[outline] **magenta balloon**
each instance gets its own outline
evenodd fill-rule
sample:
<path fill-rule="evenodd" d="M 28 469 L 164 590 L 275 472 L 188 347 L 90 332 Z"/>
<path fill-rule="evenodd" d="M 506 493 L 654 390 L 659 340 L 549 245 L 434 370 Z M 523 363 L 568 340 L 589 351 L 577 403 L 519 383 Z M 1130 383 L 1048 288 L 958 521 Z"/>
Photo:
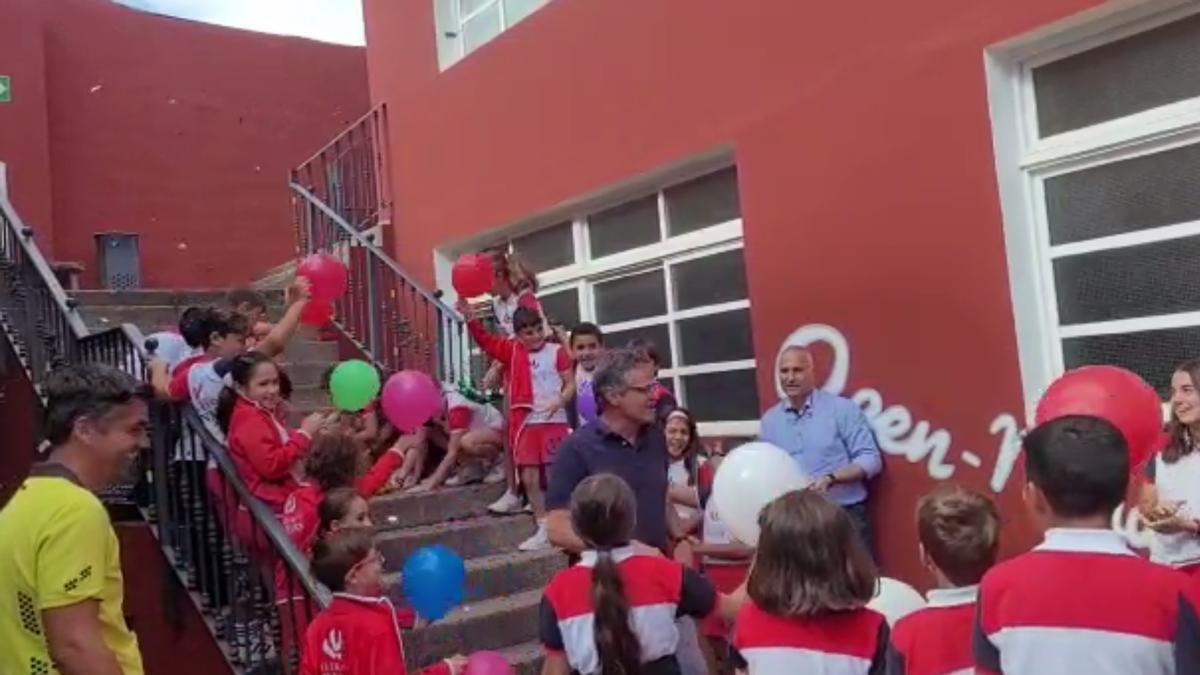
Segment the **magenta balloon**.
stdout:
<path fill-rule="evenodd" d="M 508 661 L 502 654 L 492 651 L 480 651 L 471 655 L 464 670 L 464 675 L 508 675 L 512 672 Z"/>
<path fill-rule="evenodd" d="M 309 278 L 311 295 L 314 299 L 327 302 L 331 302 L 339 297 L 346 291 L 348 282 L 348 272 L 346 267 L 342 262 L 330 255 L 322 253 L 308 256 L 301 261 L 297 268 L 297 275 Z"/>
<path fill-rule="evenodd" d="M 405 432 L 414 431 L 435 415 L 441 406 L 440 396 L 437 386 L 429 376 L 419 371 L 405 370 L 392 375 L 384 385 L 380 399 L 385 416 L 399 430 Z"/>

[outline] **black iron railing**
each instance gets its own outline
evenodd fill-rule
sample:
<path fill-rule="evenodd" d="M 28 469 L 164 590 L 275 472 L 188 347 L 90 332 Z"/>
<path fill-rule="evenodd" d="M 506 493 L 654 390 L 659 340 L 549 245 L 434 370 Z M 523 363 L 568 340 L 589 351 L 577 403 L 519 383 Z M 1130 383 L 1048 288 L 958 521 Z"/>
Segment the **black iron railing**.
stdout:
<path fill-rule="evenodd" d="M 476 380 L 481 376 L 480 364 L 471 358 L 470 344 L 461 315 L 419 284 L 382 250 L 373 237 L 357 230 L 331 207 L 302 185 L 292 182 L 293 200 L 298 229 L 305 234 L 299 239 L 302 255 L 325 253 L 342 260 L 348 268 L 348 291 L 335 302 L 335 324 L 376 362 L 390 372 L 406 369 L 421 370 L 445 381 Z"/>
<path fill-rule="evenodd" d="M 190 407 L 155 400 L 151 405 L 151 447 L 124 483 L 105 497 L 138 509 L 153 528 L 172 567 L 197 604 L 237 673 L 295 672 L 303 630 L 313 613 L 328 604 L 328 593 L 310 578 L 305 557 L 293 544 L 272 512 L 250 494 L 224 447 Z M 101 363 L 121 369 L 143 381 L 156 344 L 128 324 L 91 335 L 65 294 L 10 203 L 0 196 L 0 323 L 38 391 L 50 369 L 64 363 Z"/>
<path fill-rule="evenodd" d="M 291 182 L 302 186 L 323 203 L 327 205 L 356 231 L 366 231 L 389 222 L 391 207 L 389 165 L 387 158 L 387 104 L 380 104 L 362 117 L 292 172 Z"/>

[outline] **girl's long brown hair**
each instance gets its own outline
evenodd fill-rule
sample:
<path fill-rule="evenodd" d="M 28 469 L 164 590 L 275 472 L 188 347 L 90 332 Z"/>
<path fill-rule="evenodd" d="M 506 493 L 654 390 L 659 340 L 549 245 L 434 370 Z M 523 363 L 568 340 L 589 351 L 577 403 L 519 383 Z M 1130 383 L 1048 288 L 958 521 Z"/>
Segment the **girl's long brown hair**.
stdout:
<path fill-rule="evenodd" d="M 495 248 L 490 251 L 493 266 L 494 274 L 505 279 L 514 294 L 519 294 L 526 291 L 535 293 L 540 289 L 535 271 L 516 253 L 508 251 L 502 248 Z"/>
<path fill-rule="evenodd" d="M 1161 454 L 1163 461 L 1169 464 L 1177 461 L 1193 451 L 1193 440 L 1187 426 L 1180 422 L 1173 408 L 1167 428 L 1169 439 L 1168 443 L 1162 450 Z M 1193 387 L 1200 387 L 1200 359 L 1193 359 L 1182 363 L 1173 371 L 1185 373 L 1190 377 Z"/>
<path fill-rule="evenodd" d="M 610 554 L 613 548 L 626 545 L 630 542 L 635 522 L 636 499 L 626 481 L 613 474 L 599 474 L 587 478 L 578 485 L 572 494 L 571 515 L 573 528 L 589 549 L 597 551 L 597 559 L 592 571 L 591 592 L 594 616 L 594 637 L 603 675 L 636 675 L 641 672 L 641 645 L 629 624 L 629 606 L 617 565 Z"/>
<path fill-rule="evenodd" d="M 698 472 L 700 460 L 704 452 L 703 445 L 700 440 L 696 421 L 689 409 L 677 405 L 666 417 L 666 423 L 670 423 L 671 417 L 682 416 L 687 426 L 689 437 L 688 445 L 683 456 L 684 465 L 688 474 L 688 486 L 695 486 L 698 481 Z"/>
<path fill-rule="evenodd" d="M 877 579 L 877 571 L 846 512 L 823 495 L 803 490 L 787 493 L 766 506 L 759 516 L 760 534 L 755 558 L 746 589 L 758 607 L 769 614 L 786 617 L 810 616 L 862 607 L 873 597 Z"/>

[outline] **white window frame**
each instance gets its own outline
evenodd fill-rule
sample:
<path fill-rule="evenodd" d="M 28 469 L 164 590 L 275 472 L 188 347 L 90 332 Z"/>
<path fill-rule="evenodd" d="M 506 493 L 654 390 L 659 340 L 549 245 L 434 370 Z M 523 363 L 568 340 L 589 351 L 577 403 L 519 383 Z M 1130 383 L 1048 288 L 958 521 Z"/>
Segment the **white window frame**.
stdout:
<path fill-rule="evenodd" d="M 1056 246 L 1050 245 L 1043 190 L 1044 181 L 1054 176 L 1200 142 L 1200 97 L 1190 99 L 1039 139 L 1031 71 L 1038 66 L 1199 13 L 1200 0 L 1130 1 L 1109 3 L 985 50 L 984 58 L 993 131 L 993 142 L 1024 401 L 1028 420 L 1042 392 L 1063 370 L 1062 339 L 1089 335 L 1112 334 L 1200 324 L 1200 311 L 1060 327 L 1052 264 L 1054 258 L 1200 234 L 1200 222 L 1190 222 Z"/>
<path fill-rule="evenodd" d="M 672 265 L 733 250 L 744 250 L 742 217 L 670 237 L 666 191 L 672 187 L 726 167 L 690 174 L 687 180 L 666 182 L 655 192 L 658 204 L 660 241 L 594 259 L 590 259 L 590 244 L 587 227 L 587 216 L 602 212 L 604 208 L 590 208 L 571 218 L 539 219 L 547 228 L 569 222 L 572 232 L 574 263 L 538 273 L 539 297 L 574 288 L 577 292 L 580 320 L 598 323 L 606 334 L 645 326 L 666 324 L 671 333 L 671 367 L 660 370 L 660 379 L 672 378 L 676 395 L 681 393 L 681 378 L 690 375 L 747 370 L 756 371 L 757 358 L 682 366 L 676 322 L 680 320 L 750 308 L 750 298 L 683 310 L 677 308 L 671 282 Z M 663 270 L 667 305 L 665 314 L 610 324 L 599 324 L 595 319 L 594 295 L 590 286 L 624 276 L 653 269 Z M 704 436 L 735 437 L 756 437 L 759 429 L 759 420 L 699 422 L 697 431 Z M 458 255 L 479 248 L 477 242 L 435 252 L 435 268 L 439 288 L 453 288 L 449 281 L 449 270 Z M 511 234 L 492 235 L 492 240 L 505 239 L 513 240 L 542 228 L 517 227 L 510 230 Z M 648 193 L 642 192 L 609 204 L 612 208 L 645 197 Z"/>
<path fill-rule="evenodd" d="M 440 69 L 444 71 L 476 50 L 467 51 L 464 38 L 465 26 L 470 20 L 496 7 L 499 15 L 500 28 L 495 35 L 474 48 L 477 49 L 511 28 L 517 23 L 508 21 L 508 10 L 504 0 L 486 0 L 476 9 L 466 14 L 461 11 L 462 0 L 433 0 L 435 7 L 435 29 L 437 38 Z M 533 11 L 537 12 L 551 0 L 545 0 L 542 6 Z"/>

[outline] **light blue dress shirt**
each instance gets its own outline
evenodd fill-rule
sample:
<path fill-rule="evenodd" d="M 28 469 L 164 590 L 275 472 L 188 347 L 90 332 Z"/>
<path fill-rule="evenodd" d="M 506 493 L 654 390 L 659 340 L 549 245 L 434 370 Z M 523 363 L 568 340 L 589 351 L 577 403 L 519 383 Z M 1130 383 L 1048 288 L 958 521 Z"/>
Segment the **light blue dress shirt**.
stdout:
<path fill-rule="evenodd" d="M 762 418 L 760 432 L 761 440 L 774 444 L 789 453 L 807 476 L 817 479 L 851 463 L 861 466 L 869 479 L 882 471 L 882 458 L 875 437 L 861 408 L 851 400 L 822 390 L 814 390 L 800 410 L 792 408 L 786 399 L 769 409 Z M 852 483 L 840 483 L 831 487 L 828 493 L 831 499 L 844 506 L 860 503 L 867 499 L 865 480 Z"/>

